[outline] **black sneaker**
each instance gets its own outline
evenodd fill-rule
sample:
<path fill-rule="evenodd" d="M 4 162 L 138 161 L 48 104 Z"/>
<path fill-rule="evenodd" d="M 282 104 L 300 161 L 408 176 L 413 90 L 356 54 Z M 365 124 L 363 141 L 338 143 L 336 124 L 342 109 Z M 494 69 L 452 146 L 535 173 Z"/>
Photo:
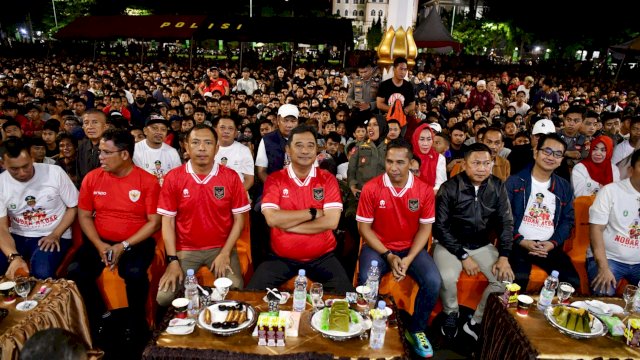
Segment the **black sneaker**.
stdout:
<path fill-rule="evenodd" d="M 479 336 L 481 329 L 481 327 L 479 323 L 472 323 L 472 319 L 468 320 L 463 326 L 463 331 L 469 335 L 469 336 L 473 337 L 475 341 L 478 341 Z"/>
<path fill-rule="evenodd" d="M 457 336 L 458 332 L 458 322 L 459 312 L 453 312 L 446 315 L 446 317 L 441 328 L 442 334 L 449 339 L 453 339 Z"/>

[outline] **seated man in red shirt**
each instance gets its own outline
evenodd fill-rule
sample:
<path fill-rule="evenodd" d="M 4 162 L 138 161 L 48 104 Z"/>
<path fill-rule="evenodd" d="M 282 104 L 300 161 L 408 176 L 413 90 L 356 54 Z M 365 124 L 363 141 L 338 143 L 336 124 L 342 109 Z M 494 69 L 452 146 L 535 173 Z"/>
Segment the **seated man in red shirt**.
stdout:
<path fill-rule="evenodd" d="M 263 290 L 268 287 L 278 287 L 297 274 L 299 269 L 304 269 L 308 277 L 313 281 L 323 283 L 326 290 L 340 292 L 352 291 L 353 287 L 344 269 L 333 253 L 336 246 L 336 241 L 332 231 L 337 228 L 342 209 L 341 194 L 336 178 L 327 171 L 314 167 L 317 151 L 317 135 L 311 127 L 300 126 L 292 130 L 287 142 L 286 151 L 291 159 L 291 165 L 270 174 L 267 178 L 264 188 L 262 211 L 271 230 L 271 247 L 273 254 L 257 268 L 247 288 Z"/>
<path fill-rule="evenodd" d="M 193 269 L 196 273 L 202 265 L 209 267 L 216 277 L 226 277 L 232 280 L 234 288 L 243 288 L 243 280 L 237 252 L 235 246 L 244 226 L 244 213 L 250 210 L 247 194 L 240 179 L 235 171 L 214 162 L 214 158 L 217 148 L 217 133 L 210 127 L 200 123 L 188 132 L 187 149 L 190 159 L 186 164 L 172 170 L 165 176 L 158 207 L 158 213 L 163 216 L 162 221 L 163 236 L 167 257 L 167 269 L 160 281 L 157 302 L 162 306 L 168 306 L 182 289 L 181 283 L 188 269 Z"/>
<path fill-rule="evenodd" d="M 425 334 L 430 315 L 437 301 L 441 283 L 440 274 L 432 257 L 427 253 L 426 248 L 435 218 L 435 198 L 432 186 L 428 185 L 410 172 L 412 153 L 411 145 L 403 139 L 396 139 L 388 144 L 385 159 L 385 173 L 372 179 L 363 186 L 356 216 L 359 230 L 365 242 L 360 253 L 358 284 L 363 285 L 367 282 L 368 271 L 373 261 L 377 262 L 381 276 L 391 271 L 395 280 L 400 281 L 409 274 L 420 287 L 413 306 L 415 310 L 405 336 L 420 357 L 433 357 L 433 349 Z"/>
<path fill-rule="evenodd" d="M 105 305 L 95 281 L 106 267 L 117 272 L 125 280 L 128 305 L 127 324 L 123 332 L 144 338 L 148 330 L 145 318 L 145 303 L 148 295 L 149 285 L 147 271 L 155 255 L 156 241 L 151 237 L 160 227 L 160 217 L 157 213 L 157 204 L 160 188 L 156 177 L 133 164 L 134 144 L 133 137 L 127 130 L 106 130 L 99 144 L 99 153 L 100 167 L 89 172 L 82 182 L 78 204 L 80 225 L 87 239 L 76 255 L 75 261 L 69 266 L 68 278 L 74 280 L 83 296 L 94 337 L 99 334 L 98 328 L 102 325 L 101 317 L 105 311 Z"/>

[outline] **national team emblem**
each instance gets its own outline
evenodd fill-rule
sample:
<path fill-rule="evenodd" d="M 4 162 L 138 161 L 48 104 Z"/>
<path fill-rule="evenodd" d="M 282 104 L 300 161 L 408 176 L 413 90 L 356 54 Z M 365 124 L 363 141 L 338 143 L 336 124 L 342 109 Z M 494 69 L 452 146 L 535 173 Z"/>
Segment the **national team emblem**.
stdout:
<path fill-rule="evenodd" d="M 419 208 L 419 199 L 409 199 L 408 202 L 408 207 L 410 211 L 414 212 L 418 210 Z"/>
<path fill-rule="evenodd" d="M 385 200 L 380 200 L 379 205 L 380 208 L 385 208 L 386 203 Z"/>
<path fill-rule="evenodd" d="M 190 196 L 189 191 L 189 190 L 185 188 L 184 190 L 183 188 L 183 197 L 188 197 Z"/>
<path fill-rule="evenodd" d="M 627 210 L 626 209 L 623 213 L 623 217 L 624 215 L 625 217 L 629 215 L 627 214 L 629 214 Z"/>
<path fill-rule="evenodd" d="M 135 203 L 136 202 L 140 199 L 140 196 L 141 194 L 139 190 L 130 190 L 129 193 L 129 197 L 131 201 Z"/>
<path fill-rule="evenodd" d="M 219 200 L 225 197 L 225 190 L 224 186 L 217 186 L 215 187 L 214 188 L 214 194 L 215 198 Z"/>
<path fill-rule="evenodd" d="M 324 188 L 314 188 L 313 191 L 313 196 L 316 201 L 320 201 L 324 199 Z"/>
<path fill-rule="evenodd" d="M 282 193 L 283 197 L 288 197 L 289 195 L 289 191 L 286 187 L 285 189 L 283 189 Z"/>

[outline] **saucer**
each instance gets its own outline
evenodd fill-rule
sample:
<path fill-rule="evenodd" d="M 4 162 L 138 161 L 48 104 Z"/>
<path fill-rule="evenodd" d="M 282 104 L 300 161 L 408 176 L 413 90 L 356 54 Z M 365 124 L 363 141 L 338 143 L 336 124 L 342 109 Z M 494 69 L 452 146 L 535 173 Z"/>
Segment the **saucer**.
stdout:
<path fill-rule="evenodd" d="M 38 302 L 34 300 L 27 300 L 19 303 L 16 307 L 17 310 L 22 311 L 29 311 L 33 309 L 37 306 Z"/>

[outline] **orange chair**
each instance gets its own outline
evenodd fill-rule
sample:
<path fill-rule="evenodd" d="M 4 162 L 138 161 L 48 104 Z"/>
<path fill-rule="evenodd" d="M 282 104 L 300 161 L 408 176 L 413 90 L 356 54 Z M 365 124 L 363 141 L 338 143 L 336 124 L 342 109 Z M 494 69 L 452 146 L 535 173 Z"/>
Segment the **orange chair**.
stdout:
<path fill-rule="evenodd" d="M 587 249 L 590 245 L 589 222 L 589 209 L 595 199 L 595 196 L 582 196 L 574 199 L 575 224 L 573 234 L 567 241 L 565 245 L 565 250 L 571 258 L 573 264 L 579 275 L 581 283 L 580 293 L 585 295 L 590 294 L 590 290 L 586 268 L 586 253 Z"/>
<path fill-rule="evenodd" d="M 67 253 L 58 267 L 55 275 L 59 278 L 63 278 L 66 276 L 68 267 L 71 263 L 77 251 L 83 243 L 83 234 L 78 220 L 76 216 L 76 218 L 71 226 L 72 234 L 72 242 L 71 246 L 68 250 Z"/>
<path fill-rule="evenodd" d="M 254 271 L 252 263 L 250 235 L 250 218 L 248 212 L 244 214 L 244 226 L 241 234 L 236 243 L 236 250 L 238 255 L 245 286 L 249 281 Z M 202 266 L 196 274 L 199 284 L 207 286 L 213 286 L 215 278 L 208 266 Z"/>

